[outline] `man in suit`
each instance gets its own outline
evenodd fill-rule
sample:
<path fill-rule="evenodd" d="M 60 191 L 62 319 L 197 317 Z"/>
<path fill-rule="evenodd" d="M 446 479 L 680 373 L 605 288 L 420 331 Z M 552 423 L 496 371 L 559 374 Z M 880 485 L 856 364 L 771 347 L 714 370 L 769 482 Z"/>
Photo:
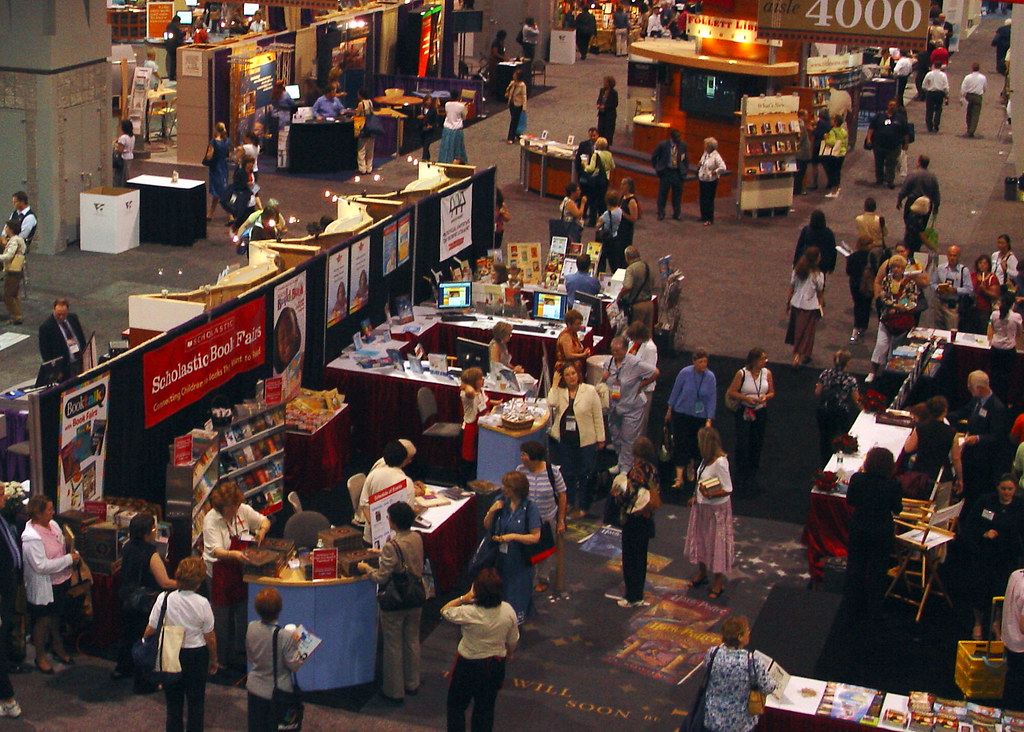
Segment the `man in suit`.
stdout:
<path fill-rule="evenodd" d="M 657 218 L 662 221 L 665 217 L 665 208 L 669 190 L 672 194 L 673 220 L 679 220 L 681 213 L 681 201 L 685 176 L 688 169 L 687 144 L 682 140 L 678 130 L 671 129 L 670 138 L 661 142 L 653 151 L 651 161 L 659 180 L 659 187 L 657 201 Z"/>
<path fill-rule="evenodd" d="M 61 378 L 65 379 L 82 372 L 82 353 L 87 344 L 81 324 L 76 314 L 69 312 L 69 301 L 62 297 L 54 300 L 52 314 L 39 328 L 39 349 L 43 362 L 61 358 Z"/>
<path fill-rule="evenodd" d="M 16 659 L 11 636 L 19 626 L 16 622 L 16 604 L 17 590 L 23 583 L 20 531 L 10 512 L 6 508 L 7 503 L 14 495 L 0 488 L 0 663 L 6 664 L 7 673 L 23 673 L 28 671 Z"/>
<path fill-rule="evenodd" d="M 972 398 L 960 409 L 949 414 L 949 421 L 960 432 L 968 434 L 962 445 L 963 476 L 957 477 L 957 488 L 962 490 L 968 504 L 981 494 L 993 490 L 999 475 L 1006 472 L 1010 446 L 1008 437 L 1010 424 L 1008 411 L 991 389 L 988 374 L 978 369 L 968 374 L 968 389 Z"/>

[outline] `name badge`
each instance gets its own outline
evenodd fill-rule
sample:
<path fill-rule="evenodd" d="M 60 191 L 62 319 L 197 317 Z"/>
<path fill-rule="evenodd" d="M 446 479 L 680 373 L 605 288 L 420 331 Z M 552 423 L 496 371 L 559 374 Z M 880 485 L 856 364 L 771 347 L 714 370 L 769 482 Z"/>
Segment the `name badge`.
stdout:
<path fill-rule="evenodd" d="M 240 532 L 239 537 L 242 541 L 246 541 L 250 542 L 255 540 L 255 536 L 248 531 L 245 531 L 241 533 Z"/>
<path fill-rule="evenodd" d="M 988 413 L 986 408 L 981 408 L 978 413 L 979 417 L 984 418 L 986 418 Z"/>
<path fill-rule="evenodd" d="M 504 542 L 499 545 L 499 552 L 503 554 L 507 554 L 509 551 L 509 544 Z"/>
<path fill-rule="evenodd" d="M 621 397 L 621 386 L 610 386 L 610 398 L 614 400 L 619 400 Z"/>
<path fill-rule="evenodd" d="M 994 520 L 995 516 L 994 512 L 990 509 L 984 509 L 981 514 L 982 518 L 988 521 Z"/>
<path fill-rule="evenodd" d="M 565 430 L 568 432 L 577 432 L 577 423 L 575 418 L 566 418 Z"/>
<path fill-rule="evenodd" d="M 702 400 L 697 400 L 694 404 L 694 408 L 695 412 L 699 413 L 703 413 L 705 409 L 704 404 Z"/>

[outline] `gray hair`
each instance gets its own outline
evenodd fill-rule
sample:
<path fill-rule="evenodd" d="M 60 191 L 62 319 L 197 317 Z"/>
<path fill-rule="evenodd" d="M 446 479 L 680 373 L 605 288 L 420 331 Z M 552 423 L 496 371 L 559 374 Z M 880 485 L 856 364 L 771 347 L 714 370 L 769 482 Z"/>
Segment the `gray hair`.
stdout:
<path fill-rule="evenodd" d="M 717 139 L 713 137 L 707 137 L 704 141 L 705 148 L 711 151 L 717 150 L 719 145 Z"/>

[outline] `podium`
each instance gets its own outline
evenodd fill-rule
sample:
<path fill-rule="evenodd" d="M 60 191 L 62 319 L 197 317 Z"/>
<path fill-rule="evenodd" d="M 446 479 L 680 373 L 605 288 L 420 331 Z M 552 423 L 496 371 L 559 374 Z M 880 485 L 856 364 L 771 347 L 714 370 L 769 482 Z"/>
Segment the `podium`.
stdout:
<path fill-rule="evenodd" d="M 87 190 L 80 194 L 80 249 L 86 251 L 116 254 L 138 247 L 140 239 L 140 194 L 138 190 L 107 186 Z"/>
<path fill-rule="evenodd" d="M 555 64 L 570 65 L 575 64 L 576 58 L 576 30 L 553 30 L 550 36 L 549 63 Z"/>

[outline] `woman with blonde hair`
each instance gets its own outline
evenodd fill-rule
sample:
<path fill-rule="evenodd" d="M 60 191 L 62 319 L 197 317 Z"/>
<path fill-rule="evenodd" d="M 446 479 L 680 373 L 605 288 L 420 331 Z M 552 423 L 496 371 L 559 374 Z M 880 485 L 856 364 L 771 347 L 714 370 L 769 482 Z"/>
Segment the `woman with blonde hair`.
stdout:
<path fill-rule="evenodd" d="M 489 344 L 489 361 L 492 365 L 497 363 L 510 368 L 517 373 L 523 373 L 523 368 L 518 365 L 513 365 L 510 351 L 508 346 L 513 330 L 512 325 L 506 321 L 499 321 L 492 329 L 492 338 Z"/>
<path fill-rule="evenodd" d="M 734 538 L 731 496 L 733 490 L 727 455 L 722 447 L 720 435 L 713 427 L 703 427 L 698 432 L 698 442 L 701 460 L 696 476 L 696 488 L 688 503 L 691 509 L 687 531 L 686 550 L 688 561 L 698 566 L 698 571 L 691 581 L 691 586 L 697 587 L 707 583 L 711 573 L 714 577 L 709 591 L 710 599 L 717 599 L 724 591 L 725 576 L 731 571 L 734 557 Z"/>
<path fill-rule="evenodd" d="M 615 163 L 606 138 L 598 137 L 594 144 L 594 152 L 582 169 L 589 181 L 587 186 L 589 210 L 587 226 L 596 226 L 598 218 L 606 211 L 606 198 L 610 179 L 615 168 Z"/>
<path fill-rule="evenodd" d="M 477 459 L 478 419 L 480 415 L 485 414 L 489 408 L 498 404 L 500 400 L 490 400 L 484 390 L 485 377 L 481 369 L 477 367 L 466 368 L 461 374 L 460 397 L 463 414 L 462 427 L 463 431 L 462 444 L 460 454 L 467 479 Z"/>
<path fill-rule="evenodd" d="M 709 137 L 704 140 L 704 151 L 698 167 L 700 218 L 704 226 L 711 226 L 714 222 L 715 197 L 717 190 L 718 180 L 727 168 L 724 160 L 718 150 L 718 141 L 713 137 Z"/>

